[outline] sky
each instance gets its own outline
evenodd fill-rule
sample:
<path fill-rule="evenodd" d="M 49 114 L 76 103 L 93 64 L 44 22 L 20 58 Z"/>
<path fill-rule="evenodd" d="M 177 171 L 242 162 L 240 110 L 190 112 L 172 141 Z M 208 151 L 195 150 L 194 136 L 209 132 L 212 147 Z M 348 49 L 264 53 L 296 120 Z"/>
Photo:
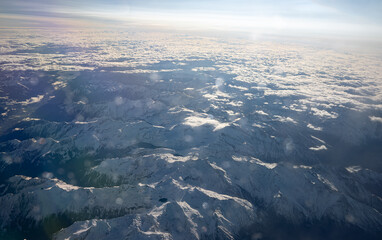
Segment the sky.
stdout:
<path fill-rule="evenodd" d="M 112 22 L 118 22 L 117 27 L 136 22 L 155 25 L 165 25 L 180 28 L 229 30 L 251 32 L 255 34 L 273 34 L 286 35 L 291 34 L 303 36 L 316 35 L 338 37 L 361 38 L 378 40 L 382 39 L 382 1 L 378 0 L 292 0 L 288 1 L 280 0 L 186 0 L 181 1 L 171 0 L 163 0 L 159 1 L 151 0 L 142 1 L 136 0 L 85 0 L 81 1 L 69 0 L 0 0 L 0 27 L 40 25 L 62 25 L 66 23 L 70 26 L 77 25 L 70 22 L 76 19 L 91 22 L 100 21 L 106 24 Z"/>

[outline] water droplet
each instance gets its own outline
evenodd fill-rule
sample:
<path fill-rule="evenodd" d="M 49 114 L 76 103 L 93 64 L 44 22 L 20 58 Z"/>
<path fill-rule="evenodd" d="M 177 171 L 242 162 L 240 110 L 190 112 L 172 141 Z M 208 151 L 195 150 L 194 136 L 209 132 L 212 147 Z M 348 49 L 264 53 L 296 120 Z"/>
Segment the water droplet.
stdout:
<path fill-rule="evenodd" d="M 160 77 L 158 73 L 151 73 L 150 76 L 150 80 L 154 82 L 158 82 L 160 79 Z"/>
<path fill-rule="evenodd" d="M 73 172 L 69 172 L 67 175 L 67 176 L 69 179 L 73 179 L 75 176 Z"/>
<path fill-rule="evenodd" d="M 53 178 L 53 173 L 49 172 L 44 172 L 43 174 L 42 172 L 42 177 L 45 178 L 49 179 Z"/>
<path fill-rule="evenodd" d="M 122 104 L 124 103 L 122 102 L 124 102 L 122 97 L 119 96 L 115 98 L 114 103 L 118 106 Z"/>
<path fill-rule="evenodd" d="M 192 142 L 193 140 L 192 136 L 188 135 L 187 134 L 184 138 L 185 142 Z"/>
<path fill-rule="evenodd" d="M 116 204 L 121 205 L 123 204 L 123 199 L 122 198 L 118 198 L 115 200 Z"/>
<path fill-rule="evenodd" d="M 63 175 L 65 172 L 66 171 L 62 168 L 59 168 L 57 171 L 58 174 Z"/>
<path fill-rule="evenodd" d="M 350 223 L 354 223 L 355 222 L 355 218 L 352 214 L 348 214 L 345 216 L 345 220 Z"/>
<path fill-rule="evenodd" d="M 46 143 L 46 139 L 44 138 L 40 138 L 38 141 L 38 143 L 42 145 Z"/>
<path fill-rule="evenodd" d="M 224 161 L 222 164 L 223 168 L 230 168 L 230 163 L 228 161 Z"/>
<path fill-rule="evenodd" d="M 224 79 L 220 78 L 216 78 L 215 83 L 215 85 L 219 90 L 222 86 L 223 88 L 224 83 Z"/>
<path fill-rule="evenodd" d="M 261 233 L 257 232 L 259 233 L 254 233 L 251 238 L 253 240 L 258 240 L 262 238 L 263 238 L 263 237 L 262 233 Z"/>
<path fill-rule="evenodd" d="M 89 199 L 88 201 L 89 205 L 93 205 L 95 203 L 94 199 Z"/>

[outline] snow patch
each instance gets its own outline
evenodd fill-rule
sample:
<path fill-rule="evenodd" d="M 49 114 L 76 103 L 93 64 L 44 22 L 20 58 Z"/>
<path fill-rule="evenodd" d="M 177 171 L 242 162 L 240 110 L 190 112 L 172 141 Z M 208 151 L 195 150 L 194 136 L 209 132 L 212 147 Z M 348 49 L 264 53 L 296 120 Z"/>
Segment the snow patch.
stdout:
<path fill-rule="evenodd" d="M 318 179 L 324 184 L 328 186 L 331 190 L 338 192 L 338 190 L 332 182 L 330 182 L 330 181 L 319 174 L 317 174 Z"/>
<path fill-rule="evenodd" d="M 351 166 L 344 168 L 350 173 L 356 173 L 360 171 L 361 170 L 363 169 L 359 166 Z"/>
<path fill-rule="evenodd" d="M 324 144 L 326 144 L 326 142 L 325 141 L 320 139 L 317 137 L 311 135 L 312 138 Z"/>
<path fill-rule="evenodd" d="M 311 147 L 308 149 L 315 151 L 327 150 L 327 147 L 324 145 L 320 145 L 322 146 Z"/>

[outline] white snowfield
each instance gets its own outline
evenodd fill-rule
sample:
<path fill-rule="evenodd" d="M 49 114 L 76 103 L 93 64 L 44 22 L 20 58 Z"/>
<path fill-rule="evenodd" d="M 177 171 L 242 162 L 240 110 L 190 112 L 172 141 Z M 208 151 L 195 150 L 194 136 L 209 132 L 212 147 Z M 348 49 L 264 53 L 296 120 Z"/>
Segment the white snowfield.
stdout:
<path fill-rule="evenodd" d="M 93 32 L 37 33 L 20 30 L 12 38 L 0 37 L 1 55 L 6 61 L 0 63 L 0 73 L 7 76 L 0 84 L 1 125 L 0 130 L 0 174 L 10 177 L 0 183 L 0 230 L 38 225 L 46 219 L 65 217 L 72 221 L 52 236 L 56 240 L 134 239 L 238 239 L 246 227 L 259 226 L 275 216 L 298 226 L 307 222 L 331 221 L 339 225 L 371 232 L 382 231 L 382 169 L 380 163 L 373 161 L 381 151 L 379 145 L 382 141 L 382 60 L 374 55 L 342 53 L 337 51 L 267 42 L 262 43 L 236 39 L 221 41 L 217 38 L 164 33 L 97 31 Z M 25 94 L 25 99 L 12 99 L 11 90 Z M 30 93 L 37 86 L 44 92 Z M 3 88 L 11 93 L 3 97 Z M 62 48 L 68 53 L 60 55 Z M 24 72 L 32 75 L 22 77 Z"/>

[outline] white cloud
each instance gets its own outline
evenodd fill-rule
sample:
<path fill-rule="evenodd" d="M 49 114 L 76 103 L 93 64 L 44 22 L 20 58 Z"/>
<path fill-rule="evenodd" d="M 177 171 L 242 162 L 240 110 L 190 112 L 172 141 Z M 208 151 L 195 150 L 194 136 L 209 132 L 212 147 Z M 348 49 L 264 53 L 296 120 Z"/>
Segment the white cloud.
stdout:
<path fill-rule="evenodd" d="M 382 117 L 370 116 L 369 115 L 370 120 L 374 122 L 378 122 L 382 123 Z"/>
<path fill-rule="evenodd" d="M 186 117 L 183 123 L 185 125 L 187 125 L 193 127 L 193 128 L 198 127 L 205 125 L 211 125 L 214 127 L 214 131 L 216 131 L 224 128 L 230 125 L 229 123 L 222 123 L 206 115 L 198 114 L 198 115 Z"/>
<path fill-rule="evenodd" d="M 314 126 L 313 125 L 309 123 L 307 126 L 307 127 L 317 131 L 321 131 L 324 129 L 322 127 L 318 127 Z"/>
<path fill-rule="evenodd" d="M 296 124 L 298 123 L 293 119 L 289 117 L 285 117 L 277 115 L 274 115 L 276 121 L 284 122 L 288 122 Z"/>
<path fill-rule="evenodd" d="M 325 118 L 337 118 L 338 116 L 338 114 L 334 112 L 329 112 L 325 110 L 321 110 L 313 107 L 311 109 L 313 115 L 320 116 L 318 117 Z"/>
<path fill-rule="evenodd" d="M 266 116 L 270 115 L 266 113 L 262 110 L 259 110 L 255 111 L 257 114 Z"/>

